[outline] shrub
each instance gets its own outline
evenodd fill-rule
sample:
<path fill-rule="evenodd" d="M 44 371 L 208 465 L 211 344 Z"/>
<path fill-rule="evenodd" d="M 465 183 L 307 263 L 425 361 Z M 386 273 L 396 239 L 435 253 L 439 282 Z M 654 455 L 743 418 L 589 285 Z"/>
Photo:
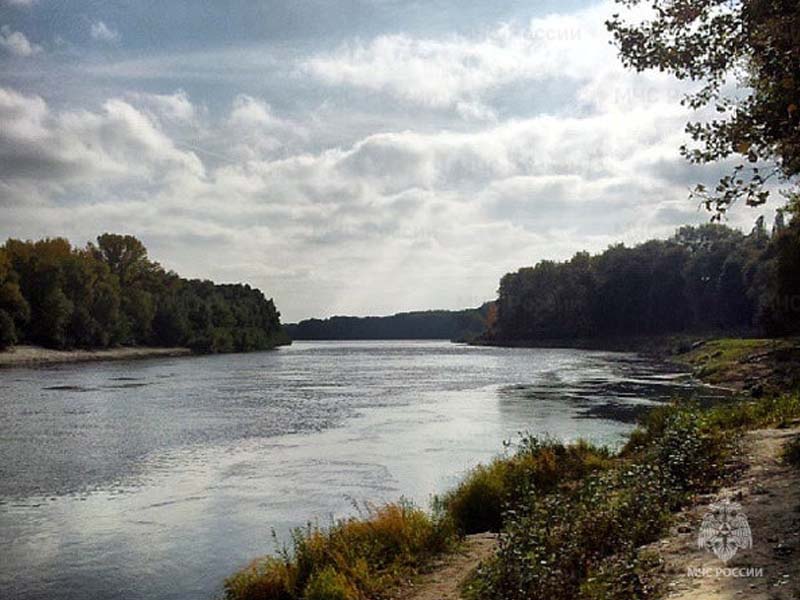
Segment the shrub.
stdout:
<path fill-rule="evenodd" d="M 657 539 L 670 523 L 671 513 L 685 503 L 690 494 L 713 485 L 730 446 L 706 410 L 693 406 L 672 405 L 653 412 L 622 452 L 625 458 L 609 468 L 588 469 L 593 452 L 563 449 L 565 472 L 576 479 L 569 485 L 561 485 L 544 495 L 534 487 L 507 509 L 498 555 L 471 584 L 470 598 L 515 600 L 546 598 L 553 600 L 580 598 L 631 598 L 647 586 L 640 576 L 639 547 Z M 601 465 L 608 467 L 609 457 L 601 457 Z"/>
<path fill-rule="evenodd" d="M 303 596 L 304 600 L 359 600 L 359 595 L 346 576 L 338 572 L 333 567 L 327 567 L 312 576 L 306 586 L 305 591 Z"/>
<path fill-rule="evenodd" d="M 441 504 L 460 532 L 468 534 L 486 531 L 498 531 L 502 526 L 506 509 L 534 490 L 539 494 L 549 493 L 562 483 L 577 480 L 595 471 L 608 468 L 612 462 L 608 449 L 596 447 L 582 440 L 569 445 L 551 440 L 541 440 L 531 436 L 524 436 L 513 456 L 496 459 L 488 465 L 480 465 L 471 471 L 461 484 L 442 498 Z"/>

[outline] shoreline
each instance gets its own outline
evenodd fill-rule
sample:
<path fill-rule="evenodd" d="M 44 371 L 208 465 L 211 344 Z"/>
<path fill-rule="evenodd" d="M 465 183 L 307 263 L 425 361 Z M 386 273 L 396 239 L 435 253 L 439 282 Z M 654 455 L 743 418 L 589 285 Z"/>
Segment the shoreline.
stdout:
<path fill-rule="evenodd" d="M 722 336 L 717 332 L 698 332 L 694 333 L 684 333 L 606 337 L 537 339 L 525 340 L 479 339 L 468 341 L 468 345 L 505 348 L 561 348 L 617 352 L 634 352 L 658 358 L 668 358 L 689 351 L 694 347 L 722 337 L 730 337 L 731 333 Z"/>
<path fill-rule="evenodd" d="M 554 600 L 573 598 L 623 600 L 635 588 L 647 591 L 647 598 L 679 586 L 686 553 L 667 555 L 655 562 L 652 550 L 697 541 L 689 535 L 701 527 L 694 513 L 734 494 L 751 513 L 761 541 L 783 549 L 782 530 L 771 525 L 776 511 L 765 513 L 752 503 L 776 495 L 798 477 L 782 459 L 791 442 L 800 449 L 800 402 L 796 390 L 800 361 L 800 340 L 743 338 L 679 340 L 678 348 L 662 339 L 654 346 L 668 349 L 661 358 L 688 369 L 707 386 L 733 388 L 732 399 L 709 406 L 678 402 L 656 409 L 628 438 L 626 445 L 616 452 L 579 441 L 571 444 L 532 441 L 528 448 L 474 467 L 456 487 L 439 498 L 431 513 L 403 502 L 391 503 L 329 525 L 298 531 L 293 553 L 257 559 L 225 580 L 225 600 L 262 600 L 309 597 L 323 590 L 331 597 L 350 598 L 374 589 L 389 598 L 407 600 L 476 600 L 493 597 L 498 589 L 524 589 L 527 597 L 550 596 Z M 388 562 L 373 561 L 371 553 L 362 553 L 365 537 L 371 544 L 389 538 L 389 548 L 407 548 L 401 553 L 390 552 Z M 354 575 L 349 562 L 335 559 L 355 553 L 364 568 Z M 751 444 L 761 445 L 769 440 L 771 450 L 754 461 Z M 584 564 L 565 585 L 560 580 L 564 567 Z M 691 556 L 699 565 L 713 559 L 704 547 Z M 719 599 L 730 600 L 747 589 L 731 586 Z M 770 569 L 787 572 L 787 558 L 769 562 Z M 720 591 L 720 580 L 704 582 L 703 593 Z M 538 490 L 535 504 L 526 494 L 531 481 Z M 709 596 L 690 594 L 701 583 L 690 581 L 688 600 Z M 756 587 L 771 588 L 777 580 L 770 578 Z M 604 536 L 591 535 L 596 526 Z M 796 585 L 784 588 L 796 593 Z M 549 554 L 536 554 L 543 547 Z"/>
<path fill-rule="evenodd" d="M 157 347 L 129 347 L 98 350 L 57 350 L 28 345 L 19 345 L 5 351 L 0 352 L 0 369 L 19 367 L 40 367 L 61 364 L 66 364 L 90 362 L 97 362 L 190 356 L 195 354 L 188 348 L 178 347 L 169 348 Z"/>

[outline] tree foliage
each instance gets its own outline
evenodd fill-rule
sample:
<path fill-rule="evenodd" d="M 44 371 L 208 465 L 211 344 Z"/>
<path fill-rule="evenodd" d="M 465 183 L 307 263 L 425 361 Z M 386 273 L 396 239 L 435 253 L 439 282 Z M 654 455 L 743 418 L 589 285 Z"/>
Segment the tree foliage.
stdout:
<path fill-rule="evenodd" d="M 187 280 L 151 261 L 143 244 L 134 237 L 106 233 L 83 248 L 73 248 L 67 240 L 60 238 L 31 241 L 9 240 L 0 249 L 0 348 L 20 341 L 56 348 L 103 348 L 118 345 L 186 346 L 202 352 L 228 352 L 266 349 L 287 341 L 274 303 L 263 296 L 262 292 L 247 285 L 217 285 L 209 281 Z"/>
<path fill-rule="evenodd" d="M 800 331 L 800 286 L 792 275 L 800 265 L 800 222 L 795 218 L 789 226 L 776 227 L 768 234 L 761 219 L 748 235 L 719 224 L 681 227 L 668 241 L 653 240 L 634 247 L 615 245 L 595 257 L 580 252 L 567 262 L 545 261 L 504 276 L 500 282 L 496 322 L 487 335 L 498 342 L 521 342 L 657 334 L 718 329 L 743 331 L 760 329 L 770 334 L 785 334 Z"/>
<path fill-rule="evenodd" d="M 410 312 L 381 317 L 358 317 L 338 316 L 327 319 L 310 319 L 286 326 L 287 331 L 294 340 L 368 340 L 397 339 L 441 339 L 463 341 L 468 341 L 480 335 L 487 327 L 491 304 L 487 303 L 480 308 L 455 311 L 439 310 Z"/>
<path fill-rule="evenodd" d="M 772 177 L 795 183 L 800 171 L 800 4 L 795 0 L 655 0 L 645 3 L 640 0 L 616 0 L 618 4 L 631 8 L 646 4 L 650 9 L 647 18 L 631 23 L 617 13 L 607 23 L 625 65 L 640 71 L 654 68 L 680 78 L 702 82 L 700 89 L 683 100 L 692 109 L 708 106 L 716 111 L 717 118 L 687 124 L 687 131 L 697 145 L 682 148 L 683 155 L 695 164 L 738 159 L 729 174 L 722 177 L 715 189 L 709 191 L 700 183 L 694 192 L 718 218 L 736 201 L 743 198 L 749 206 L 763 204 L 770 196 L 765 184 Z"/>

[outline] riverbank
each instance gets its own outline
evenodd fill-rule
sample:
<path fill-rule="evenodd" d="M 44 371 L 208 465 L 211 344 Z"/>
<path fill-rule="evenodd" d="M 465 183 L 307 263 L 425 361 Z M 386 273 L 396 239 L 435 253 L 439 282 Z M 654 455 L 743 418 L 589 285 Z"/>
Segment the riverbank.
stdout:
<path fill-rule="evenodd" d="M 726 338 L 722 339 L 697 341 L 688 348 L 674 354 L 670 359 L 691 368 L 695 377 L 709 384 L 724 386 L 738 392 L 757 397 L 769 394 L 775 394 L 800 388 L 800 340 L 795 338 L 779 339 L 751 338 Z"/>
<path fill-rule="evenodd" d="M 656 586 L 673 600 L 735 600 L 742 598 L 765 600 L 794 600 L 800 596 L 800 562 L 796 559 L 800 550 L 800 466 L 787 459 L 787 450 L 800 439 L 800 428 L 796 424 L 790 428 L 753 430 L 744 435 L 740 475 L 716 493 L 702 497 L 676 516 L 667 536 L 642 551 L 654 554 L 659 565 L 655 572 Z M 739 504 L 751 530 L 752 548 L 741 549 L 730 561 L 724 562 L 698 545 L 697 539 L 703 520 L 715 504 L 731 499 Z"/>
<path fill-rule="evenodd" d="M 457 488 L 436 502 L 432 514 L 404 505 L 391 505 L 363 518 L 344 520 L 327 529 L 298 530 L 291 550 L 280 557 L 258 561 L 227 581 L 226 596 L 229 600 L 293 598 L 357 600 L 384 596 L 407 598 L 467 597 L 471 600 L 533 598 L 603 600 L 660 597 L 668 591 L 672 582 L 663 574 L 664 561 L 651 551 L 684 514 L 741 480 L 743 473 L 754 471 L 752 486 L 760 486 L 760 470 L 748 466 L 744 449 L 755 439 L 749 431 L 766 428 L 767 436 L 783 431 L 786 441 L 798 437 L 794 430 L 779 430 L 800 420 L 800 395 L 766 392 L 767 388 L 785 388 L 794 364 L 796 344 L 766 340 L 719 340 L 681 349 L 677 359 L 708 381 L 755 392 L 750 399 L 745 396 L 707 408 L 685 403 L 654 410 L 618 454 L 583 443 L 569 445 L 527 438 L 515 453 L 474 469 Z M 770 385 L 754 390 L 751 385 L 756 373 L 740 366 L 758 364 L 758 377 Z M 471 537 L 487 530 L 501 532 L 495 549 L 490 539 Z M 772 486 L 787 482 L 784 470 L 766 484 Z M 768 358 L 777 354 L 783 358 L 773 365 Z"/>
<path fill-rule="evenodd" d="M 142 359 L 149 358 L 157 358 L 187 356 L 194 354 L 189 348 L 128 347 L 98 350 L 56 350 L 35 346 L 22 345 L 0 352 L 0 368 L 41 366 L 70 363 Z"/>

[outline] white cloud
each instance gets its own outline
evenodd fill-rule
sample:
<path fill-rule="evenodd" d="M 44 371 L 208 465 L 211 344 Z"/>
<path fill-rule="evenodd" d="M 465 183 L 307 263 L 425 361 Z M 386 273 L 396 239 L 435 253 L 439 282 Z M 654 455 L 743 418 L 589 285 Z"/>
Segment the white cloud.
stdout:
<path fill-rule="evenodd" d="M 50 192 L 62 190 L 64 185 L 116 185 L 120 180 L 146 177 L 155 183 L 168 181 L 183 173 L 202 178 L 203 166 L 194 154 L 182 151 L 143 113 L 120 99 L 110 99 L 104 103 L 101 112 L 73 111 L 53 113 L 41 97 L 22 95 L 12 90 L 0 88 L 0 155 L 3 159 L 0 174 L 3 178 L 32 182 L 40 181 Z"/>
<path fill-rule="evenodd" d="M 2 4 L 5 4 L 11 6 L 25 7 L 29 7 L 33 5 L 38 0 L 3 0 Z"/>
<path fill-rule="evenodd" d="M 90 27 L 90 34 L 93 39 L 105 42 L 116 42 L 120 37 L 119 32 L 106 24 L 106 23 L 100 20 L 92 23 Z"/>
<path fill-rule="evenodd" d="M 130 93 L 129 95 L 134 102 L 145 107 L 149 110 L 154 117 L 177 123 L 192 123 L 197 118 L 197 110 L 184 90 L 178 90 L 172 94 Z"/>
<path fill-rule="evenodd" d="M 240 94 L 234 99 L 230 117 L 231 122 L 236 125 L 245 126 L 243 127 L 253 126 L 284 127 L 285 123 L 274 115 L 270 106 L 263 101 L 253 97 L 244 94 Z"/>
<path fill-rule="evenodd" d="M 458 36 L 440 39 L 420 39 L 401 34 L 380 36 L 367 43 L 357 42 L 344 45 L 334 52 L 320 54 L 304 62 L 302 69 L 330 85 L 348 85 L 392 94 L 411 102 L 433 107 L 455 107 L 465 116 L 485 118 L 492 115 L 478 99 L 501 86 L 520 81 L 532 81 L 555 77 L 579 79 L 591 75 L 597 64 L 613 59 L 613 50 L 596 42 L 602 37 L 605 43 L 603 21 L 607 6 L 601 5 L 570 15 L 553 15 L 532 20 L 527 27 L 500 26 L 486 36 L 474 39 Z"/>
<path fill-rule="evenodd" d="M 8 25 L 3 25 L 0 29 L 0 48 L 13 55 L 23 57 L 28 57 L 42 52 L 42 47 L 36 44 L 31 43 L 25 35 L 18 31 L 13 31 Z"/>

